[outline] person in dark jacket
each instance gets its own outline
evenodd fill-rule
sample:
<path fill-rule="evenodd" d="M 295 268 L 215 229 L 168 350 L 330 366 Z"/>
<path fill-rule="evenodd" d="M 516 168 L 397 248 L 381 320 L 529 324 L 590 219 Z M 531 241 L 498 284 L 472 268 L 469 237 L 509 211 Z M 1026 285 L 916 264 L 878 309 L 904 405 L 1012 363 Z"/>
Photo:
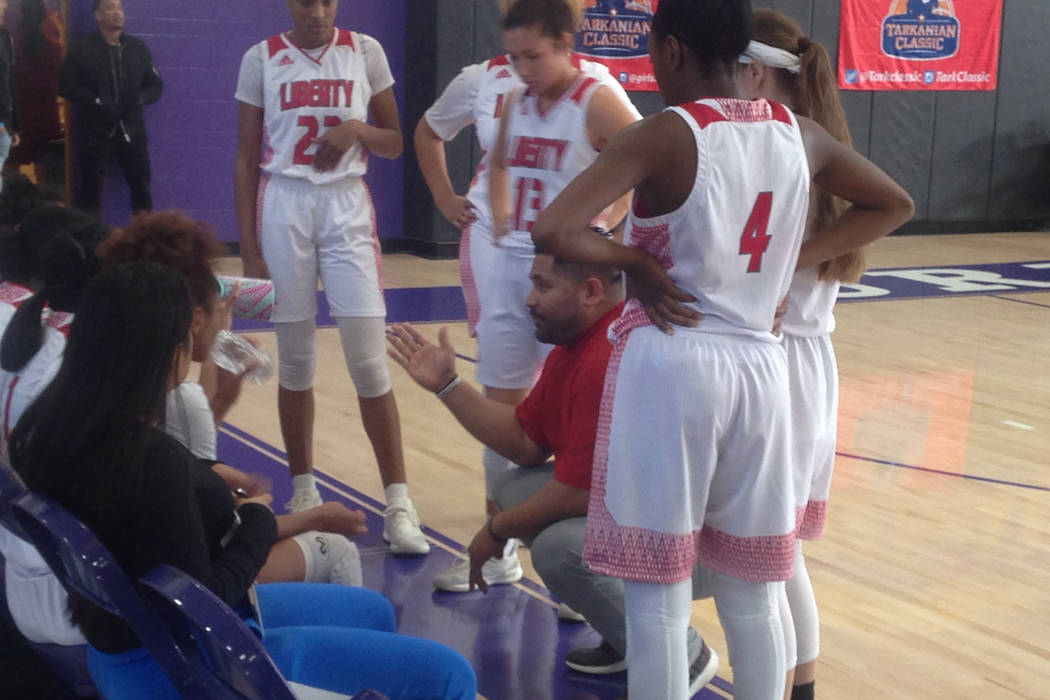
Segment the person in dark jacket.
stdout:
<path fill-rule="evenodd" d="M 14 96 L 13 79 L 14 57 L 14 49 L 12 39 L 7 30 L 0 25 L 0 169 L 7 159 L 12 146 L 17 146 L 19 142 L 19 125 L 17 105 Z M 0 22 L 6 12 L 7 6 L 7 0 L 0 0 Z M 2 180 L 0 180 L 0 190 L 2 190 Z"/>
<path fill-rule="evenodd" d="M 82 114 L 83 146 L 81 208 L 97 213 L 101 207 L 101 193 L 109 158 L 116 156 L 131 192 L 132 208 L 135 212 L 153 209 L 150 188 L 150 168 L 143 112 L 143 106 L 156 102 L 161 96 L 163 85 L 148 49 L 142 41 L 124 34 L 124 13 L 121 0 L 94 0 L 94 15 L 100 31 L 74 40 L 60 71 L 58 93 L 80 107 Z"/>

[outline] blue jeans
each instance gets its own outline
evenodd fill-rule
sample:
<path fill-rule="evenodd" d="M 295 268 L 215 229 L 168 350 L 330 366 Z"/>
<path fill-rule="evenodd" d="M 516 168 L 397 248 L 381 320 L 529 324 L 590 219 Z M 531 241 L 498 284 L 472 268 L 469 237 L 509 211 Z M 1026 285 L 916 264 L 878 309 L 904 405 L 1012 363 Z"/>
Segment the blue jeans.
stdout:
<path fill-rule="evenodd" d="M 327 584 L 284 583 L 259 585 L 257 591 L 265 632 L 262 642 L 286 680 L 349 695 L 367 688 L 378 690 L 393 700 L 476 700 L 476 674 L 461 654 L 436 642 L 397 634 L 393 607 L 382 595 L 365 589 Z M 142 647 L 118 654 L 105 654 L 89 647 L 88 660 L 90 671 L 101 694 L 109 700 L 147 698 L 178 700 L 179 696 L 152 658 Z"/>
<path fill-rule="evenodd" d="M 12 138 L 10 133 L 7 129 L 5 124 L 3 131 L 0 134 L 0 169 L 1 171 L 9 155 L 12 143 Z M 0 192 L 2 192 L 3 184 L 3 180 L 0 176 Z"/>

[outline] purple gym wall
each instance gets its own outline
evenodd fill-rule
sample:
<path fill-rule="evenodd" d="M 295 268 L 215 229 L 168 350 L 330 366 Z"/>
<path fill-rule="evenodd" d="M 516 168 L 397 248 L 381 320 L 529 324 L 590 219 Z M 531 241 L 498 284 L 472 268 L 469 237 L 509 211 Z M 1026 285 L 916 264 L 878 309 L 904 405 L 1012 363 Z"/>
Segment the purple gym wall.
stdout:
<path fill-rule="evenodd" d="M 237 241 L 233 196 L 233 170 L 236 151 L 236 103 L 233 97 L 241 56 L 252 45 L 292 26 L 284 0 L 124 0 L 127 33 L 147 42 L 165 85 L 162 100 L 146 109 L 155 208 L 182 208 L 195 217 L 208 221 L 223 241 Z M 403 0 L 341 0 L 337 25 L 374 36 L 385 48 L 396 83 L 394 89 L 402 116 L 405 72 L 405 4 Z M 391 161 L 372 157 L 367 180 L 375 200 L 380 237 L 402 237 L 402 160 Z M 117 168 L 111 167 L 104 195 L 103 216 L 117 226 L 126 221 L 130 210 L 128 191 Z M 92 0 L 71 0 L 71 35 L 77 36 L 97 29 L 92 12 Z M 410 131 L 405 143 L 411 147 Z"/>

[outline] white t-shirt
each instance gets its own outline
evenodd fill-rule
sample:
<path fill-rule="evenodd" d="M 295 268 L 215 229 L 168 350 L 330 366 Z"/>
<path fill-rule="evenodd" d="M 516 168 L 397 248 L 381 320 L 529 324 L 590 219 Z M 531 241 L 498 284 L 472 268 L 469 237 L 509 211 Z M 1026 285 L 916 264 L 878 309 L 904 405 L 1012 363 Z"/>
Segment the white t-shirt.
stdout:
<path fill-rule="evenodd" d="M 483 231 L 491 228 L 491 217 L 488 193 L 488 163 L 497 139 L 502 108 L 508 94 L 524 85 L 507 56 L 501 55 L 481 63 L 465 67 L 450 83 L 424 116 L 431 129 L 443 140 L 450 141 L 466 126 L 474 123 L 476 136 L 483 154 L 467 196 L 473 207 Z M 615 93 L 639 120 L 640 114 L 621 85 L 603 64 L 581 59 L 576 64 L 584 74 L 597 80 Z"/>
<path fill-rule="evenodd" d="M 242 58 L 235 97 L 238 101 L 264 109 L 264 148 L 261 167 L 268 174 L 308 180 L 315 184 L 328 184 L 353 176 L 363 176 L 367 169 L 367 152 L 358 141 L 348 151 L 333 170 L 321 173 L 313 169 L 312 160 L 316 150 L 313 140 L 332 127 L 351 119 L 367 121 L 369 105 L 373 96 L 390 88 L 394 82 L 384 51 L 375 38 L 351 31 L 336 29 L 328 45 L 317 52 L 305 51 L 293 45 L 285 34 L 276 35 L 251 47 Z"/>
<path fill-rule="evenodd" d="M 217 431 L 214 420 L 214 415 L 202 386 L 196 382 L 185 381 L 166 395 L 165 432 L 186 447 L 197 459 L 217 460 Z"/>

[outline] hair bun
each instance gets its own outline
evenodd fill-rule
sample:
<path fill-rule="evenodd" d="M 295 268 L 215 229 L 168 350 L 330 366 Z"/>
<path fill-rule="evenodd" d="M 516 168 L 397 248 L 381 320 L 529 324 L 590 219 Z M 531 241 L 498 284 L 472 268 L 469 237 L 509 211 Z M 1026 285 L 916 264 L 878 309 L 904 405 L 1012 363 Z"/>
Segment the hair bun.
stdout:
<path fill-rule="evenodd" d="M 807 53 L 812 46 L 814 42 L 807 36 L 802 36 L 798 41 L 798 55 L 802 56 Z"/>

